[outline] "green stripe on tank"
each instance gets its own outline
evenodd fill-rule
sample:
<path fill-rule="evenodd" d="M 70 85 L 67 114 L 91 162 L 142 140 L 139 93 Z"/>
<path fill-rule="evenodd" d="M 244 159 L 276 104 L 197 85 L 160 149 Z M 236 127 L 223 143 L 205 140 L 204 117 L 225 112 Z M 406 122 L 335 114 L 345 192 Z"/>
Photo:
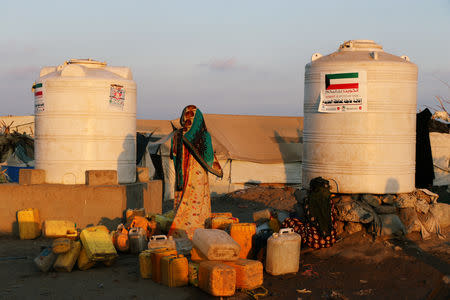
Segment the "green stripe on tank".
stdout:
<path fill-rule="evenodd" d="M 337 74 L 328 74 L 325 76 L 329 79 L 335 79 L 352 78 L 358 78 L 358 73 L 341 73 Z"/>

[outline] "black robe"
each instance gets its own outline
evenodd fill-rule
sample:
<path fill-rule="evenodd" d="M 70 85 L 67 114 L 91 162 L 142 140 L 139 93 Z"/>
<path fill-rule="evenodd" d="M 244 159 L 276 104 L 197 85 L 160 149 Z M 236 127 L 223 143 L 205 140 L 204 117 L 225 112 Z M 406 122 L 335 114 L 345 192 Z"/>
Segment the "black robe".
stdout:
<path fill-rule="evenodd" d="M 428 108 L 417 114 L 416 131 L 416 162 L 415 185 L 418 188 L 427 188 L 431 186 L 435 177 L 432 156 L 431 147 L 429 133 L 429 127 L 430 119 L 432 115 Z"/>

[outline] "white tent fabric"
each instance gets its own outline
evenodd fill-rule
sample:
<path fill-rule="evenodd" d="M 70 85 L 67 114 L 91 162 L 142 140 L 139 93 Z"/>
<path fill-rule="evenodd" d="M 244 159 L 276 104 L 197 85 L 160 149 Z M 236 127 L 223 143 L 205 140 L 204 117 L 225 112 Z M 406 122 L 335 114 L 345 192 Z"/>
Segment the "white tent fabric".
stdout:
<path fill-rule="evenodd" d="M 205 114 L 205 120 L 206 126 L 212 137 L 214 150 L 224 171 L 224 176 L 221 180 L 210 173 L 209 177 L 211 193 L 221 194 L 244 188 L 245 184 L 271 183 L 282 184 L 301 184 L 301 163 L 303 118 L 297 117 L 247 116 L 229 115 L 215 115 Z M 170 139 L 162 142 L 159 152 L 162 158 L 165 186 L 164 200 L 173 199 L 175 177 L 173 163 L 169 157 Z M 179 128 L 178 120 L 169 121 L 153 120 L 137 120 L 137 131 L 143 133 L 152 133 L 153 137 L 165 137 L 172 132 L 172 123 Z M 151 160 L 145 158 L 145 163 L 151 168 Z M 154 142 L 150 147 L 154 147 Z"/>
<path fill-rule="evenodd" d="M 431 132 L 430 135 L 430 140 L 433 159 L 435 178 L 432 185 L 442 186 L 443 185 L 450 185 L 450 134 L 443 133 Z"/>

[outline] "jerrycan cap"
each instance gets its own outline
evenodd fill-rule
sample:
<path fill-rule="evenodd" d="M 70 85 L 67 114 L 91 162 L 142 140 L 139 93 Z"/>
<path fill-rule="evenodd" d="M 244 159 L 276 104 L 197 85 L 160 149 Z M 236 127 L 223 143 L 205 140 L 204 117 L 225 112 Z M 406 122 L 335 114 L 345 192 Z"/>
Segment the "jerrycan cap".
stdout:
<path fill-rule="evenodd" d="M 292 228 L 283 228 L 279 230 L 279 233 L 280 235 L 285 234 L 294 233 L 294 229 Z"/>

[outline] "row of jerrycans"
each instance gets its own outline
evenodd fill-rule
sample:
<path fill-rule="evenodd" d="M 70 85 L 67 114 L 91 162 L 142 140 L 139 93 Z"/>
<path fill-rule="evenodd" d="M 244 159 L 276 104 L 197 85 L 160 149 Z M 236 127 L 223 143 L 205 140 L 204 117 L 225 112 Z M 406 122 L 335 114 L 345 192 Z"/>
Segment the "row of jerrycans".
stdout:
<path fill-rule="evenodd" d="M 220 219 L 220 222 L 228 218 L 230 235 L 240 246 L 239 258 L 245 259 L 250 257 L 257 258 L 258 254 L 258 250 L 265 250 L 265 254 L 266 272 L 272 275 L 278 275 L 298 272 L 300 256 L 301 241 L 301 237 L 290 228 L 286 228 L 280 229 L 278 233 L 272 233 L 272 231 L 264 231 L 256 234 L 256 223 L 234 223 L 230 213 L 222 213 L 216 215 L 211 218 L 211 224 L 214 224 L 214 219 Z M 194 247 L 194 258 L 202 256 Z M 264 255 L 260 255 L 261 261 Z"/>
<path fill-rule="evenodd" d="M 182 255 L 178 255 L 176 249 L 160 248 L 154 248 L 141 252 L 139 255 L 139 262 L 141 277 L 144 278 L 150 278 L 157 283 L 161 283 L 170 287 L 184 286 L 188 284 L 188 259 Z"/>

